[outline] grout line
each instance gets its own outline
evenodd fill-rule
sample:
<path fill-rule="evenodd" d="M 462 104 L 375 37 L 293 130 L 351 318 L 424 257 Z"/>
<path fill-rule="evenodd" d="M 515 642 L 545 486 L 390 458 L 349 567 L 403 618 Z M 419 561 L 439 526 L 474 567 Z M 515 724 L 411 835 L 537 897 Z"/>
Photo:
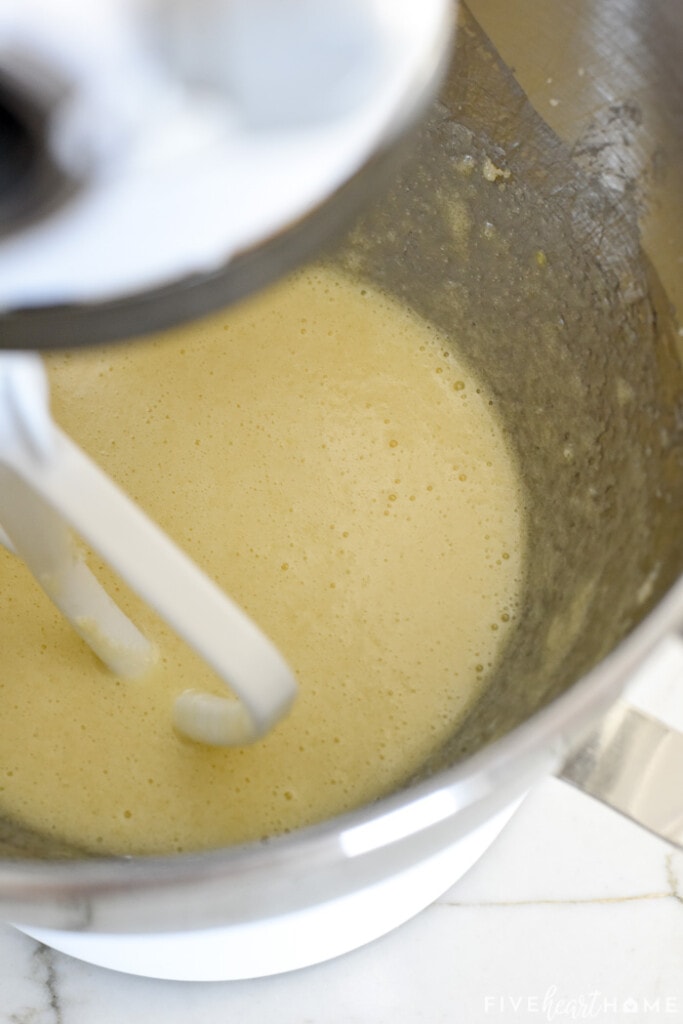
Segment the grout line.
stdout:
<path fill-rule="evenodd" d="M 437 900 L 432 906 L 442 906 L 464 908 L 487 908 L 537 906 L 579 906 L 593 904 L 602 904 L 606 905 L 644 901 L 649 901 L 673 898 L 683 903 L 683 897 L 674 889 L 666 891 L 610 897 L 595 897 L 560 899 L 538 899 L 499 901 L 460 901 L 444 899 Z"/>
<path fill-rule="evenodd" d="M 670 888 L 670 895 L 679 902 L 683 904 L 683 895 L 680 890 L 679 884 L 679 880 L 674 867 L 674 859 L 676 851 L 672 850 L 665 856 L 665 865 L 666 875 Z"/>

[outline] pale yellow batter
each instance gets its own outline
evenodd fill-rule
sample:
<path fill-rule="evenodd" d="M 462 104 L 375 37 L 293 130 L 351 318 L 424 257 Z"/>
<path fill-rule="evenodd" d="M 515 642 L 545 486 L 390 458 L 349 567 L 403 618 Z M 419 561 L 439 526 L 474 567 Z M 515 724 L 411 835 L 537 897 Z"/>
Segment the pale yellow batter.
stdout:
<path fill-rule="evenodd" d="M 58 615 L 16 559 L 0 550 L 0 807 L 4 813 L 92 850 L 122 853 L 185 850 L 249 840 L 320 820 L 373 799 L 405 780 L 452 730 L 479 690 L 515 615 L 523 568 L 523 507 L 516 465 L 497 421 L 495 404 L 438 333 L 392 301 L 324 270 L 305 273 L 240 309 L 129 347 L 58 357 L 50 361 L 54 417 L 251 614 L 282 650 L 298 677 L 301 692 L 290 716 L 262 741 L 243 749 L 210 749 L 183 739 L 171 729 L 171 707 L 176 694 L 189 687 L 224 693 L 223 685 L 152 614 L 104 571 L 101 577 L 125 610 L 162 650 L 162 662 L 151 678 L 131 684 L 110 675 Z"/>

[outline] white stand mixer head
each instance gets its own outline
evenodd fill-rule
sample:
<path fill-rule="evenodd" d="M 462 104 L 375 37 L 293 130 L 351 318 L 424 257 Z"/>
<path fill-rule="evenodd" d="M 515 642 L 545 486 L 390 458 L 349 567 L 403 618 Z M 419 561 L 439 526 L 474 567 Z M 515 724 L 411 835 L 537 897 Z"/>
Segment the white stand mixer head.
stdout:
<path fill-rule="evenodd" d="M 0 310 L 107 302 L 161 287 L 193 275 L 214 273 L 237 253 L 253 249 L 297 223 L 321 205 L 376 154 L 403 133 L 434 94 L 451 37 L 453 6 L 446 0 L 179 0 L 159 3 L 148 0 L 62 0 L 6 0 L 0 11 L 0 71 L 28 95 L 43 93 L 49 151 L 75 186 L 70 199 L 28 228 L 0 238 Z"/>

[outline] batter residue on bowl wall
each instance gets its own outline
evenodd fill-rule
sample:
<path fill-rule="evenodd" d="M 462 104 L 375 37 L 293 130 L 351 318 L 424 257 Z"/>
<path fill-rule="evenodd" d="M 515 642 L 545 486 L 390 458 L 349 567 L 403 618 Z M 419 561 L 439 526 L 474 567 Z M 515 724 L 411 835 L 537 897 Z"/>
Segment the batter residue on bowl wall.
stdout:
<path fill-rule="evenodd" d="M 124 682 L 108 674 L 50 605 L 15 558 L 0 551 L 0 807 L 4 814 L 96 852 L 147 853 L 206 848 L 259 838 L 327 818 L 390 791 L 417 770 L 430 752 L 448 736 L 480 690 L 514 617 L 523 573 L 523 495 L 513 455 L 498 423 L 494 402 L 442 336 L 391 299 L 327 271 L 308 271 L 237 309 L 135 345 L 55 357 L 49 361 L 55 418 L 254 618 L 281 648 L 300 680 L 300 695 L 290 716 L 267 738 L 246 749 L 211 749 L 181 739 L 169 724 L 173 698 L 186 687 L 226 692 L 205 666 L 91 556 L 90 563 L 136 623 L 158 644 L 163 656 L 157 671 L 143 682 Z"/>

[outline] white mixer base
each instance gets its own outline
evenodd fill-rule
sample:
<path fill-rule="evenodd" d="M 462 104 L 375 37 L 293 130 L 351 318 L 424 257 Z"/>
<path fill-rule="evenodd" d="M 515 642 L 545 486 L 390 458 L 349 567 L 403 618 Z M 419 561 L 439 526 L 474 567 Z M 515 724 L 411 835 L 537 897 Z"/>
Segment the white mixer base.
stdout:
<path fill-rule="evenodd" d="M 15 926 L 25 934 L 54 949 L 97 966 L 159 979 L 191 981 L 235 980 L 269 976 L 324 962 L 371 942 L 412 918 L 449 889 L 479 858 L 498 835 L 520 802 L 516 801 L 493 818 L 439 854 L 366 890 L 310 908 L 271 919 L 195 932 L 134 935 L 71 932 Z"/>

